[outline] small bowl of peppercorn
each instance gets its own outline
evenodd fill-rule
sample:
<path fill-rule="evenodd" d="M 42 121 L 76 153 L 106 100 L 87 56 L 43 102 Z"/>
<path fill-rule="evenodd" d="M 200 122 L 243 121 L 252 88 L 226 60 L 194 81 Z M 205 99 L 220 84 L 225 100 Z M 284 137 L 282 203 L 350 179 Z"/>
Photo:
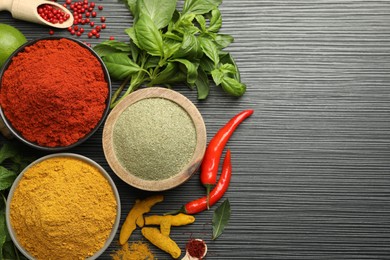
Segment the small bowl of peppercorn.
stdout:
<path fill-rule="evenodd" d="M 111 83 L 108 71 L 98 54 L 91 48 L 82 42 L 68 37 L 45 37 L 28 42 L 15 51 L 0 70 L 0 115 L 4 123 L 13 135 L 22 142 L 34 148 L 49 151 L 60 151 L 72 148 L 82 143 L 91 137 L 98 129 L 107 116 L 111 99 Z"/>

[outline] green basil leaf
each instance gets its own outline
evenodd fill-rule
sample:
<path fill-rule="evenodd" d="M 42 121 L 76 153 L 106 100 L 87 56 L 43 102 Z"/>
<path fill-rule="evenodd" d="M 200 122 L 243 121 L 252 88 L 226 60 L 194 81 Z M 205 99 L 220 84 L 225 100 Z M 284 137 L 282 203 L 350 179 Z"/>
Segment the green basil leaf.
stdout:
<path fill-rule="evenodd" d="M 9 170 L 2 166 L 0 166 L 0 190 L 4 190 L 10 188 L 12 185 L 17 176 L 15 172 Z"/>
<path fill-rule="evenodd" d="M 151 79 L 150 85 L 152 86 L 158 84 L 162 84 L 168 82 L 177 72 L 177 65 L 171 62 L 168 62 L 166 66 L 156 77 Z"/>
<path fill-rule="evenodd" d="M 182 11 L 182 13 L 190 13 L 201 14 L 205 14 L 209 12 L 216 7 L 218 7 L 222 2 L 222 0 L 185 0 Z"/>
<path fill-rule="evenodd" d="M 129 44 L 122 42 L 121 42 L 114 40 L 109 40 L 100 43 L 94 47 L 93 48 L 96 53 L 101 57 L 103 57 L 110 54 L 119 52 L 129 54 L 131 53 L 131 47 Z"/>
<path fill-rule="evenodd" d="M 204 37 L 199 37 L 200 45 L 205 55 L 208 57 L 214 62 L 215 66 L 219 63 L 219 52 L 215 44 L 211 39 Z"/>
<path fill-rule="evenodd" d="M 224 74 L 220 69 L 215 69 L 211 71 L 211 74 L 214 82 L 217 86 L 220 85 L 225 75 Z"/>
<path fill-rule="evenodd" d="M 139 46 L 139 43 L 137 37 L 136 38 L 134 27 L 129 27 L 131 28 L 127 28 L 125 31 L 128 35 L 130 39 L 130 41 L 129 45 L 131 49 L 131 56 L 134 61 L 138 61 L 138 57 L 140 56 L 141 50 Z"/>
<path fill-rule="evenodd" d="M 174 54 L 173 57 L 176 58 L 186 57 L 188 59 L 196 59 L 200 58 L 203 54 L 200 44 L 196 36 L 192 34 L 188 33 L 184 33 L 183 38 L 181 45 Z"/>
<path fill-rule="evenodd" d="M 149 16 L 145 15 L 141 15 L 136 23 L 134 27 L 136 37 L 138 41 L 138 47 L 146 51 L 153 56 L 158 56 L 163 57 L 163 44 L 162 35 Z"/>
<path fill-rule="evenodd" d="M 204 71 L 204 70 L 199 67 L 198 70 L 198 77 L 195 83 L 195 85 L 197 89 L 197 96 L 198 100 L 202 100 L 206 99 L 209 93 L 210 88 L 209 81 L 207 74 Z"/>
<path fill-rule="evenodd" d="M 110 46 L 106 46 L 102 44 L 99 44 L 94 47 L 93 48 L 96 53 L 101 57 L 103 57 L 107 55 L 108 54 L 115 53 L 116 51 L 116 49 Z"/>
<path fill-rule="evenodd" d="M 180 17 L 174 25 L 172 29 L 172 31 L 176 31 L 182 34 L 186 33 L 195 34 L 199 32 L 200 31 L 198 27 L 197 28 L 193 22 L 194 18 L 195 20 L 196 15 L 192 13 L 188 13 L 181 16 Z"/>
<path fill-rule="evenodd" d="M 157 67 L 160 61 L 160 58 L 156 56 L 148 56 L 144 64 L 144 69 L 148 70 L 149 69 L 153 69 Z"/>
<path fill-rule="evenodd" d="M 126 29 L 125 30 L 125 31 L 131 40 L 137 47 L 141 49 L 140 45 L 136 36 L 134 27 L 130 27 Z"/>
<path fill-rule="evenodd" d="M 183 38 L 183 37 L 174 33 L 167 31 L 169 32 L 167 32 L 162 35 L 164 39 L 164 40 L 168 39 L 180 42 L 182 42 Z"/>
<path fill-rule="evenodd" d="M 206 32 L 207 31 L 206 26 L 206 20 L 204 16 L 202 15 L 197 15 L 195 18 L 198 23 L 200 27 L 202 32 Z"/>
<path fill-rule="evenodd" d="M 138 3 L 138 8 L 139 12 L 143 15 L 148 15 L 154 23 L 158 30 L 159 29 L 166 27 L 169 23 L 172 18 L 173 14 L 176 9 L 177 0 L 139 0 Z"/>
<path fill-rule="evenodd" d="M 234 39 L 231 35 L 223 34 L 217 34 L 216 36 L 215 34 L 214 40 L 217 45 L 219 49 L 223 49 L 230 45 L 234 40 Z"/>
<path fill-rule="evenodd" d="M 229 94 L 233 96 L 239 97 L 243 95 L 246 91 L 246 85 L 236 80 L 236 79 L 226 76 L 222 78 L 221 85 L 223 90 Z"/>
<path fill-rule="evenodd" d="M 6 241 L 7 236 L 6 233 L 6 228 L 7 230 L 5 219 L 5 214 L 2 209 L 2 211 L 0 213 L 0 259 L 3 259 L 3 247 Z M 1 200 L 3 199 L 1 198 L 0 198 Z"/>
<path fill-rule="evenodd" d="M 220 71 L 225 74 L 234 75 L 237 71 L 235 66 L 231 64 L 227 63 L 226 64 L 222 64 L 219 68 Z"/>
<path fill-rule="evenodd" d="M 179 50 L 181 45 L 181 41 L 178 41 L 167 38 L 168 39 L 164 39 L 164 55 L 165 59 L 168 59 L 172 57 L 175 57 L 175 55 L 178 51 Z"/>
<path fill-rule="evenodd" d="M 200 67 L 208 74 L 210 74 L 212 70 L 214 70 L 216 67 L 214 63 L 206 56 L 205 55 L 201 58 L 200 63 Z"/>
<path fill-rule="evenodd" d="M 187 78 L 186 74 L 179 71 L 178 64 L 177 64 L 173 62 L 168 62 L 166 66 L 155 78 L 151 80 L 150 84 L 151 86 L 155 85 L 164 84 L 171 84 L 176 83 L 185 82 Z"/>
<path fill-rule="evenodd" d="M 9 169 L 17 174 L 18 174 L 36 158 L 28 157 L 24 156 L 20 154 L 16 154 L 16 155 L 10 158 L 10 159 L 13 163 L 8 167 L 7 168 Z"/>
<path fill-rule="evenodd" d="M 171 21 L 168 24 L 167 28 L 167 32 L 172 32 L 174 29 L 174 27 L 176 23 L 180 19 L 181 15 L 181 13 L 177 10 L 174 11 Z"/>
<path fill-rule="evenodd" d="M 130 11 L 134 18 L 135 18 L 135 17 L 137 14 L 137 0 L 127 0 L 127 5 Z"/>
<path fill-rule="evenodd" d="M 214 240 L 218 238 L 223 232 L 230 219 L 231 211 L 230 204 L 228 199 L 226 199 L 214 212 L 212 221 L 213 233 L 212 239 Z"/>
<path fill-rule="evenodd" d="M 133 41 L 130 41 L 129 46 L 130 44 L 131 50 L 131 56 L 133 61 L 138 62 L 138 58 L 139 58 L 141 50 L 140 52 L 140 50 L 137 46 Z"/>
<path fill-rule="evenodd" d="M 12 241 L 6 241 L 3 246 L 3 253 L 4 259 L 16 259 L 23 260 L 28 259 L 21 254 L 15 246 Z"/>
<path fill-rule="evenodd" d="M 104 57 L 103 60 L 109 72 L 111 77 L 118 80 L 122 80 L 126 78 L 130 75 L 135 73 L 141 70 L 141 68 L 129 58 L 127 54 L 119 53 L 114 53 Z"/>
<path fill-rule="evenodd" d="M 222 18 L 221 13 L 218 8 L 214 8 L 211 12 L 211 16 L 209 24 L 209 27 L 206 29 L 210 32 L 212 32 L 217 33 L 220 29 L 222 26 Z"/>
<path fill-rule="evenodd" d="M 240 74 L 238 68 L 238 67 L 233 57 L 230 53 L 225 53 L 222 55 L 220 55 L 220 62 L 226 64 L 226 63 L 231 64 L 236 68 L 236 73 L 234 73 L 233 78 L 240 82 L 241 80 Z"/>
<path fill-rule="evenodd" d="M 0 152 L 0 163 L 3 163 L 5 160 L 10 159 L 16 156 L 18 152 L 17 148 L 14 146 L 7 143 L 6 143 L 1 147 Z"/>
<path fill-rule="evenodd" d="M 187 75 L 187 84 L 188 82 L 189 86 L 193 86 L 195 83 L 197 79 L 198 74 L 197 70 L 199 65 L 198 63 L 195 63 L 185 59 L 173 59 L 172 62 L 177 62 L 185 66 Z"/>

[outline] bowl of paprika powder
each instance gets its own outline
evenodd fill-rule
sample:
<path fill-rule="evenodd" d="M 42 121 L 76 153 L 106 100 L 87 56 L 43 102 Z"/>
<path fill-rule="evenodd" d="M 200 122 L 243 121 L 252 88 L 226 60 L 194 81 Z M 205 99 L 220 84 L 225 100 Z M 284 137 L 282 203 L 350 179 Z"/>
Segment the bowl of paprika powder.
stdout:
<path fill-rule="evenodd" d="M 8 59 L 0 71 L 0 116 L 12 134 L 25 144 L 41 150 L 54 151 L 59 151 L 72 148 L 82 143 L 91 137 L 98 129 L 108 114 L 111 97 L 111 83 L 108 71 L 100 57 L 89 47 L 81 41 L 66 37 L 46 37 L 30 41 L 19 48 Z"/>

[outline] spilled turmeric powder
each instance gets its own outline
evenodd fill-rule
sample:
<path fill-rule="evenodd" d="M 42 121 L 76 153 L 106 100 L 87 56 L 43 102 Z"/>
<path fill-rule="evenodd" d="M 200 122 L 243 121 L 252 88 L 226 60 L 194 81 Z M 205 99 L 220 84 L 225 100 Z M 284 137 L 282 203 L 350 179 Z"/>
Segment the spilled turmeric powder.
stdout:
<path fill-rule="evenodd" d="M 28 253 L 36 259 L 58 259 L 67 260 L 84 259 L 91 256 L 103 247 L 112 230 L 117 215 L 117 203 L 113 190 L 108 181 L 102 174 L 99 169 L 83 160 L 70 156 L 62 156 L 45 159 L 28 168 L 18 183 L 10 202 L 10 222 L 18 240 Z"/>
<path fill-rule="evenodd" d="M 153 254 L 150 250 L 147 244 L 140 241 L 136 242 L 132 242 L 131 244 L 127 243 L 124 244 L 121 249 L 118 250 L 111 255 L 113 260 L 154 260 L 155 258 Z"/>

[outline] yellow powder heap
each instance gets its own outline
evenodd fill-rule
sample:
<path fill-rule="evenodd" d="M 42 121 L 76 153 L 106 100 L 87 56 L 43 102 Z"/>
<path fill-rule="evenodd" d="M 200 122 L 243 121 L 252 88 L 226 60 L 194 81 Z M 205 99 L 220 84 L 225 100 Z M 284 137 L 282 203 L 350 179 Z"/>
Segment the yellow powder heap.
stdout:
<path fill-rule="evenodd" d="M 136 242 L 132 242 L 131 244 L 127 243 L 124 244 L 121 249 L 117 251 L 112 255 L 112 259 L 115 260 L 154 260 L 155 258 L 153 254 L 150 250 L 147 244 L 144 243 L 140 241 Z"/>
<path fill-rule="evenodd" d="M 10 216 L 11 224 L 21 245 L 33 256 L 37 259 L 73 259 L 84 259 L 92 255 L 103 247 L 115 223 L 117 203 L 113 191 L 108 181 L 97 168 L 80 159 L 69 157 L 52 157 L 36 164 L 27 170 L 16 188 L 10 204 Z"/>

